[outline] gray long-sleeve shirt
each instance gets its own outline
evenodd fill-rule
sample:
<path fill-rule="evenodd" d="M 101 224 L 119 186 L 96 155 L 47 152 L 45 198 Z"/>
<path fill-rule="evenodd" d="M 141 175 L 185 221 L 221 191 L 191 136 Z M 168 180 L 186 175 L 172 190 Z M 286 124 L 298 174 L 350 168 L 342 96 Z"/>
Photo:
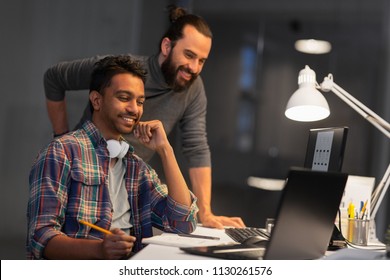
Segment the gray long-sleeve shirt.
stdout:
<path fill-rule="evenodd" d="M 181 131 L 181 137 L 182 151 L 188 162 L 188 167 L 210 167 L 211 163 L 210 150 L 207 142 L 206 125 L 206 114 L 207 100 L 202 80 L 200 75 L 187 90 L 179 92 L 173 91 L 166 83 L 158 63 L 158 55 L 148 57 L 129 55 L 143 62 L 145 68 L 148 72 L 145 88 L 145 92 L 146 100 L 144 106 L 143 121 L 159 119 L 162 122 L 168 135 L 178 123 Z M 45 72 L 44 79 L 44 88 L 47 99 L 54 101 L 59 101 L 64 99 L 66 90 L 84 90 L 89 88 L 90 79 L 94 64 L 105 56 L 95 56 L 95 57 L 66 62 L 59 63 L 51 67 Z M 135 148 L 136 153 L 146 161 L 149 161 L 154 152 L 143 146 L 136 140 L 132 134 L 125 135 L 126 140 L 130 142 Z M 87 119 L 91 119 L 91 109 L 88 104 L 80 123 Z"/>

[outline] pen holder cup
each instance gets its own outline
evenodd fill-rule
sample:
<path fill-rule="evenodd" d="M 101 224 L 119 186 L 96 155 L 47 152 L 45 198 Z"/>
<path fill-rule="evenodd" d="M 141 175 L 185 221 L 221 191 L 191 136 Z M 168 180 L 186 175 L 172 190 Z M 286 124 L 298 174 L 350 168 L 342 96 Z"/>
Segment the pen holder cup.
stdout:
<path fill-rule="evenodd" d="M 366 246 L 367 244 L 369 229 L 369 220 L 365 219 L 348 219 L 348 227 L 347 240 L 353 244 L 362 246 Z"/>

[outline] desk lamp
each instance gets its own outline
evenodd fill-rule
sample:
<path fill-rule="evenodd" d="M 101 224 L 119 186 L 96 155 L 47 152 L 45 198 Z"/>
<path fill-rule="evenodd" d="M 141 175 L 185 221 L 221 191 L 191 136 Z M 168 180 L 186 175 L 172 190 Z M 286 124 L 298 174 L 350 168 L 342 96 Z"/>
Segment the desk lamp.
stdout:
<path fill-rule="evenodd" d="M 357 112 L 386 136 L 390 139 L 390 124 L 375 113 L 347 92 L 335 83 L 333 81 L 333 75 L 329 74 L 320 85 L 316 81 L 316 73 L 307 65 L 299 72 L 298 83 L 299 87 L 290 98 L 287 104 L 285 114 L 287 118 L 297 121 L 301 121 L 305 122 L 321 120 L 329 116 L 330 112 L 328 104 L 325 98 L 318 90 L 325 92 L 331 91 Z M 370 204 L 371 202 L 371 232 L 375 232 L 375 217 L 379 207 L 390 184 L 390 163 L 384 175 L 384 176 L 375 189 L 372 194 Z"/>

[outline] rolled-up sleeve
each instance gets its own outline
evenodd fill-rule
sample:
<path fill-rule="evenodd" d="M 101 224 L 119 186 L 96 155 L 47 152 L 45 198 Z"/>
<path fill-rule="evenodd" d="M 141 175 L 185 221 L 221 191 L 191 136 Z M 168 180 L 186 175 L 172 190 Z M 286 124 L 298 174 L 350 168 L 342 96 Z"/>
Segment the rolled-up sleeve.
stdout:
<path fill-rule="evenodd" d="M 190 191 L 192 203 L 189 207 L 176 202 L 173 198 L 168 195 L 167 200 L 167 209 L 166 214 L 167 220 L 163 221 L 164 227 L 167 231 L 178 232 L 189 233 L 195 230 L 197 222 L 196 216 L 198 211 L 198 208 L 196 203 L 197 199 L 194 194 Z"/>

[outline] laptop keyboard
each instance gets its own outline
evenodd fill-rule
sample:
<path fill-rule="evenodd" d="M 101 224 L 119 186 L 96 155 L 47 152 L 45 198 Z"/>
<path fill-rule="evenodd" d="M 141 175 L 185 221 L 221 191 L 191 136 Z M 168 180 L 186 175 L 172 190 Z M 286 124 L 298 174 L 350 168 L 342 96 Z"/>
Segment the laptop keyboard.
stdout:
<path fill-rule="evenodd" d="M 252 236 L 260 236 L 268 240 L 270 236 L 269 235 L 266 231 L 265 229 L 259 228 L 248 227 L 244 228 L 227 228 L 225 229 L 225 233 L 235 241 L 239 243 L 243 242 L 248 238 Z"/>

